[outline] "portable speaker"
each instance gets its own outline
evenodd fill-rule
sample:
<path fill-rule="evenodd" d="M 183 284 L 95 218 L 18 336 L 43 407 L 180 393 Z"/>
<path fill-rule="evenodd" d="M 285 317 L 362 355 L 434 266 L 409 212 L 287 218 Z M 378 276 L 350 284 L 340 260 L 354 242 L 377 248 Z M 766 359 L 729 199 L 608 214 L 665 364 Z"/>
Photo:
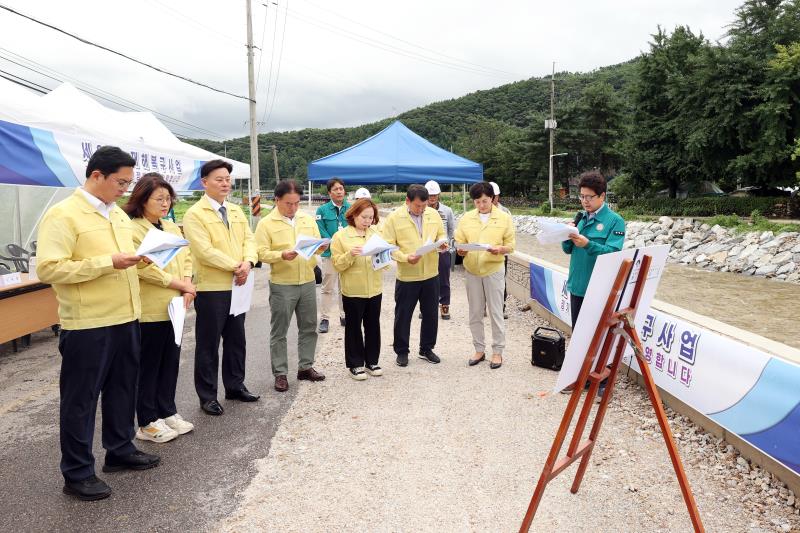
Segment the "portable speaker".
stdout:
<path fill-rule="evenodd" d="M 560 370 L 565 356 L 565 340 L 562 334 L 556 329 L 542 327 L 538 327 L 531 336 L 532 342 L 532 355 L 531 364 L 537 366 L 554 370 Z"/>

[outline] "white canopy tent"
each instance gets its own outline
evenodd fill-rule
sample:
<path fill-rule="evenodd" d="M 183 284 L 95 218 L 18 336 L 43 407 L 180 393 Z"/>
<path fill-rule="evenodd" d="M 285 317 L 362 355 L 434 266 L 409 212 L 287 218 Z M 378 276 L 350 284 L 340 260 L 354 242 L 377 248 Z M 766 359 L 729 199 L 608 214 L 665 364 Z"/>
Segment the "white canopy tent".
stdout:
<path fill-rule="evenodd" d="M 0 226 L 0 255 L 5 255 L 4 244 L 15 243 L 27 248 L 35 236 L 40 217 L 50 205 L 68 195 L 71 189 L 85 182 L 85 165 L 92 153 L 101 145 L 115 145 L 130 153 L 136 159 L 135 178 L 152 171 L 161 172 L 178 192 L 200 190 L 199 171 L 202 164 L 211 159 L 225 159 L 233 165 L 233 179 L 249 179 L 250 165 L 222 157 L 182 141 L 149 112 L 122 112 L 105 107 L 67 82 L 42 97 L 10 82 L 0 78 L 0 215 L 7 223 Z"/>

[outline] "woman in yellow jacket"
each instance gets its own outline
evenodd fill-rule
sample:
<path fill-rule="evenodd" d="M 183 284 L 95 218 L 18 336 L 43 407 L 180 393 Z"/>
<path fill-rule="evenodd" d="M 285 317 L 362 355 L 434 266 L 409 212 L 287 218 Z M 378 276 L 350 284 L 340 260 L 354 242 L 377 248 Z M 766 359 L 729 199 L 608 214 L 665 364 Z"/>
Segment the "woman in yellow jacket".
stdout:
<path fill-rule="evenodd" d="M 373 270 L 372 257 L 362 255 L 363 247 L 370 238 L 378 233 L 375 226 L 379 219 L 377 207 L 369 198 L 360 198 L 345 213 L 348 226 L 334 234 L 331 247 L 333 266 L 340 275 L 340 286 L 345 316 L 345 361 L 351 377 L 356 380 L 365 380 L 368 373 L 373 376 L 382 376 L 382 369 L 378 366 L 380 351 L 380 312 L 382 297 L 382 270 Z"/>
<path fill-rule="evenodd" d="M 193 429 L 193 425 L 178 414 L 175 402 L 175 397 L 179 366 L 180 348 L 174 341 L 174 333 L 167 309 L 172 298 L 182 295 L 187 309 L 195 297 L 195 288 L 191 281 L 192 265 L 188 247 L 184 247 L 166 266 L 163 270 L 154 264 L 139 263 L 138 272 L 142 310 L 140 323 L 141 335 L 141 352 L 137 398 L 138 439 L 161 443 L 166 442 Z M 149 173 L 139 178 L 123 210 L 132 218 L 134 245 L 138 247 L 150 229 L 162 230 L 182 237 L 181 229 L 171 221 L 161 219 L 168 213 L 174 202 L 175 194 L 170 184 L 159 173 Z"/>
<path fill-rule="evenodd" d="M 483 318 L 486 309 L 490 318 L 492 330 L 492 352 L 490 368 L 495 369 L 500 367 L 505 346 L 505 327 L 503 313 L 505 279 L 504 264 L 504 256 L 513 252 L 515 245 L 515 237 L 512 217 L 491 204 L 494 194 L 491 184 L 487 182 L 479 182 L 470 187 L 470 195 L 476 208 L 464 214 L 459 223 L 455 233 L 455 238 L 458 254 L 464 257 L 465 277 L 469 311 L 469 322 L 475 353 L 469 360 L 470 367 L 476 365 L 485 359 L 485 342 Z M 458 248 L 458 244 L 476 244 L 489 245 L 485 251 L 468 251 Z"/>

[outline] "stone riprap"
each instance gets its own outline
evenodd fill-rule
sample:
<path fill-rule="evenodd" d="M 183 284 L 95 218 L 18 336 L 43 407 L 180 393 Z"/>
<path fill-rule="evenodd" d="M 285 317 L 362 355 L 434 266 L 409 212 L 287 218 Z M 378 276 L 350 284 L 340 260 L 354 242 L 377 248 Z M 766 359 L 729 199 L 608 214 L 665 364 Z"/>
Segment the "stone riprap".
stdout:
<path fill-rule="evenodd" d="M 674 219 L 664 216 L 653 222 L 635 221 L 626 223 L 625 248 L 664 244 L 670 245 L 669 261 L 694 267 L 723 272 L 730 272 L 767 277 L 800 284 L 800 232 L 790 232 L 775 234 L 771 231 L 742 233 L 716 225 L 712 226 L 702 221 L 685 218 Z M 534 235 L 540 231 L 537 220 L 543 218 L 548 221 L 569 222 L 570 219 L 551 218 L 519 215 L 513 217 L 518 231 Z"/>

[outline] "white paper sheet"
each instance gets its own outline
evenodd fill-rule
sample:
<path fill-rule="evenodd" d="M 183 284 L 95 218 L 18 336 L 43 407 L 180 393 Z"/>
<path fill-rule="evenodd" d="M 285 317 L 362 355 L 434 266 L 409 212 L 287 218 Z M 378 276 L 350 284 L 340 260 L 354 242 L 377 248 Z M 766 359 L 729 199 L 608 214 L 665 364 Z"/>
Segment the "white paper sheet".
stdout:
<path fill-rule="evenodd" d="M 151 228 L 146 235 L 136 252 L 136 255 L 145 256 L 162 269 L 175 257 L 182 247 L 190 245 L 188 241 L 178 236 L 171 233 L 159 230 L 155 228 Z"/>
<path fill-rule="evenodd" d="M 235 279 L 232 283 L 232 288 L 230 312 L 229 314 L 235 316 L 248 312 L 251 306 L 252 296 L 254 288 L 254 272 L 251 270 L 245 283 L 240 286 L 235 284 Z"/>
<path fill-rule="evenodd" d="M 471 251 L 487 251 L 492 245 L 488 244 L 474 243 L 456 243 L 456 250 Z"/>
<path fill-rule="evenodd" d="M 384 250 L 372 256 L 372 265 L 374 270 L 378 270 L 390 266 L 392 262 L 391 250 Z"/>
<path fill-rule="evenodd" d="M 168 305 L 168 312 L 174 331 L 174 340 L 177 346 L 181 346 L 184 323 L 185 323 L 186 310 L 183 296 L 177 296 L 172 299 Z"/>
<path fill-rule="evenodd" d="M 447 239 L 440 239 L 439 241 L 433 242 L 428 241 L 421 247 L 415 251 L 414 255 L 420 256 L 438 250 L 442 245 L 447 243 Z"/>
<path fill-rule="evenodd" d="M 298 252 L 299 255 L 308 260 L 312 257 L 321 246 L 330 244 L 330 239 L 326 238 L 319 238 L 299 235 L 294 250 Z"/>
<path fill-rule="evenodd" d="M 366 242 L 362 248 L 362 255 L 367 256 L 374 256 L 387 251 L 390 252 L 398 249 L 398 247 L 388 243 L 378 235 L 373 234 Z"/>
<path fill-rule="evenodd" d="M 537 219 L 537 223 L 541 230 L 539 234 L 537 234 L 537 238 L 541 244 L 555 244 L 568 240 L 570 235 L 580 233 L 576 227 L 561 223 L 548 222 L 541 219 Z"/>

